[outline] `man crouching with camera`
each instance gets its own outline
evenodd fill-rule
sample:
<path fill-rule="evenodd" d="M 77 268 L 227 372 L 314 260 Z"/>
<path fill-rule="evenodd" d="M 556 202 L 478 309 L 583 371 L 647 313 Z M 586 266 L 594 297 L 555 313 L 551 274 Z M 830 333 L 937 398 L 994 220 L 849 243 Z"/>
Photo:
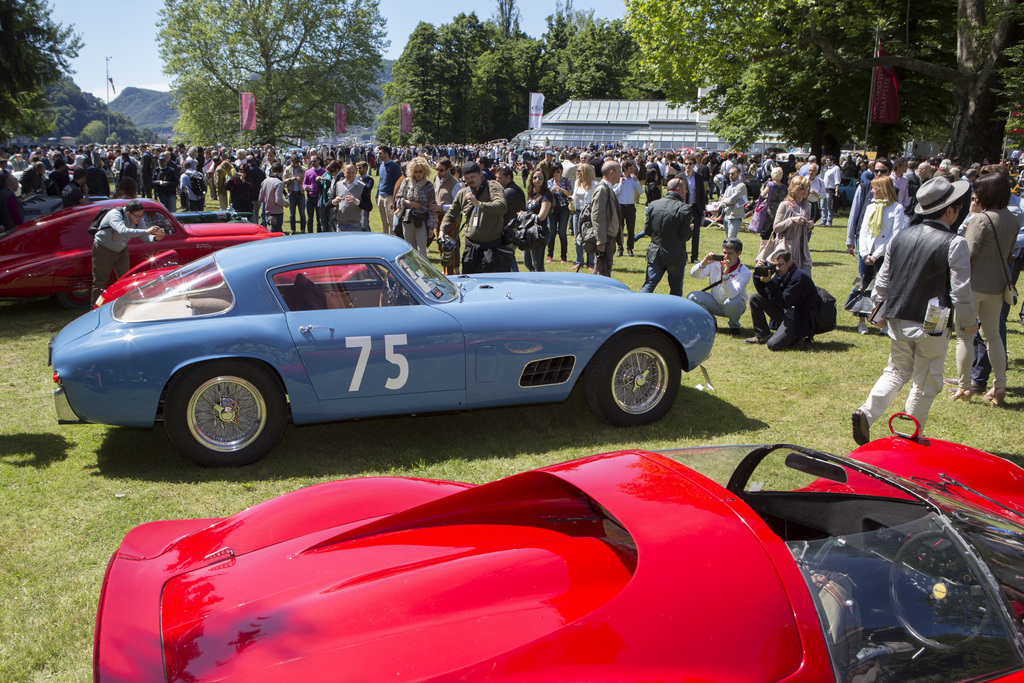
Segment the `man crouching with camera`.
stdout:
<path fill-rule="evenodd" d="M 708 253 L 700 263 L 694 265 L 690 274 L 697 279 L 709 279 L 711 284 L 702 290 L 689 292 L 687 298 L 705 309 L 713 316 L 727 317 L 729 326 L 729 335 L 738 336 L 740 331 L 740 318 L 745 311 L 748 297 L 746 289 L 751 279 L 751 271 L 739 262 L 743 244 L 738 238 L 728 238 L 722 242 L 722 254 Z"/>
<path fill-rule="evenodd" d="M 770 259 L 770 263 L 756 266 L 753 273 L 756 292 L 750 299 L 750 307 L 755 336 L 745 339 L 748 344 L 765 344 L 772 351 L 787 348 L 814 334 L 814 318 L 823 303 L 809 274 L 793 265 L 791 252 L 778 250 Z M 765 317 L 771 319 L 771 327 Z"/>

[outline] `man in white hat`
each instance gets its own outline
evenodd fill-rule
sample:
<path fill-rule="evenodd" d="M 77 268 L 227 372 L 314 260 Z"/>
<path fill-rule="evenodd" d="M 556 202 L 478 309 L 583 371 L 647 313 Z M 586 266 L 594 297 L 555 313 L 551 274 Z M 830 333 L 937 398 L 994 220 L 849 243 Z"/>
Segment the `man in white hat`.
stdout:
<path fill-rule="evenodd" d="M 927 181 L 918 191 L 916 212 L 924 222 L 900 229 L 890 241 L 884 263 L 876 279 L 873 295 L 874 302 L 885 304 L 884 319 L 890 339 L 889 362 L 863 405 L 852 413 L 853 438 L 862 445 L 868 442 L 870 425 L 885 413 L 901 389 L 909 381 L 913 382 L 904 411 L 916 419 L 922 431 L 931 405 L 942 386 L 942 372 L 954 318 L 961 332 L 970 337 L 978 328 L 971 294 L 969 248 L 965 240 L 955 233 L 965 214 L 963 198 L 971 190 L 967 181 L 948 182 L 943 176 Z M 949 312 L 956 311 L 943 323 L 943 311 Z"/>

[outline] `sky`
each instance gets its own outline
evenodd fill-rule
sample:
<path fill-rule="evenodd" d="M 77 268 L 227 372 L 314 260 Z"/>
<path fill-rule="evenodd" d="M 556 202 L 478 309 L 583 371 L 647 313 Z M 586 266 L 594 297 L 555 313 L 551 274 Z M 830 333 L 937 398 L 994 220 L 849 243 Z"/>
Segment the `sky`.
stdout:
<path fill-rule="evenodd" d="M 71 24 L 82 39 L 83 45 L 78 57 L 72 61 L 73 79 L 82 89 L 106 101 L 105 74 L 107 65 L 115 90 L 109 93 L 111 101 L 125 86 L 165 91 L 170 89 L 170 78 L 163 73 L 158 50 L 156 21 L 163 3 L 158 0 L 51 0 L 54 19 L 64 25 Z M 437 25 L 449 23 L 457 14 L 475 12 L 482 19 L 490 18 L 497 6 L 495 1 L 449 0 L 443 3 L 425 2 L 421 0 L 379 0 L 380 12 L 385 19 L 390 46 L 384 54 L 385 59 L 398 59 L 409 36 L 421 20 Z M 546 31 L 546 17 L 554 12 L 555 0 L 520 0 L 516 3 L 522 15 L 521 28 L 529 35 L 538 39 Z M 623 18 L 625 14 L 624 0 L 588 0 L 584 2 L 573 3 L 575 9 L 594 10 L 596 17 L 607 19 Z"/>

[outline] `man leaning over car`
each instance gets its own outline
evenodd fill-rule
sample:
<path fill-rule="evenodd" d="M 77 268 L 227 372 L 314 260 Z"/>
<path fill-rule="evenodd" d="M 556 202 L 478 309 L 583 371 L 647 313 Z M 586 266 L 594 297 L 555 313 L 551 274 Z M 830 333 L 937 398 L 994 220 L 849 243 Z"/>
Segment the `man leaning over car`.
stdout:
<path fill-rule="evenodd" d="M 94 236 L 92 264 L 92 274 L 93 280 L 90 303 L 94 305 L 106 285 L 112 269 L 119 279 L 129 268 L 128 242 L 135 237 L 141 237 L 148 241 L 159 241 L 166 235 L 160 227 L 147 227 L 143 218 L 145 211 L 142 202 L 138 200 L 130 200 L 124 208 L 108 210 Z"/>

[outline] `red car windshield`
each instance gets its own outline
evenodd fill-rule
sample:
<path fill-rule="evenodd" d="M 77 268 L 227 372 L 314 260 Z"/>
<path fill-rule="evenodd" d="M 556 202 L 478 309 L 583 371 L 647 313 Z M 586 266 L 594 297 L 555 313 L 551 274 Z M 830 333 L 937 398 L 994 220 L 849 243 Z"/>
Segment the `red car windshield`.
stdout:
<path fill-rule="evenodd" d="M 210 256 L 193 262 L 139 287 L 119 298 L 112 304 L 112 318 L 122 322 L 138 322 L 173 319 L 221 313 L 230 309 L 234 302 L 232 293 L 223 277 L 214 257 Z"/>

